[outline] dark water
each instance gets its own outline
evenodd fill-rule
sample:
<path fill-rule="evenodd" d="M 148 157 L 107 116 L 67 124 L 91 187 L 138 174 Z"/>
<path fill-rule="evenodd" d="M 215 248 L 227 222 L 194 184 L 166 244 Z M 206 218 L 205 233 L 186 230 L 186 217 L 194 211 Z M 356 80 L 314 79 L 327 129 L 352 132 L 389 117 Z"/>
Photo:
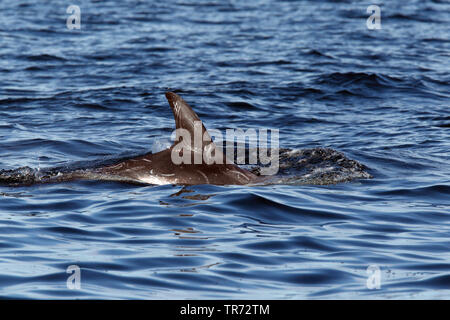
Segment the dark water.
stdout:
<path fill-rule="evenodd" d="M 67 2 L 35 1 L 0 1 L 0 169 L 9 170 L 25 166 L 36 169 L 149 152 L 160 139 L 168 139 L 175 123 L 163 93 L 169 89 L 178 91 L 194 108 L 209 128 L 279 128 L 281 147 L 297 150 L 320 147 L 331 148 L 367 166 L 372 178 L 331 185 L 276 185 L 256 187 L 228 186 L 140 186 L 109 182 L 89 181 L 19 187 L 0 186 L 0 297 L 31 298 L 222 298 L 226 299 L 373 298 L 450 298 L 450 44 L 450 3 L 446 1 L 390 1 L 373 3 L 354 1 L 75 1 L 81 7 L 81 30 L 67 30 Z M 380 5 L 382 30 L 367 30 L 367 8 L 371 3 Z M 66 285 L 68 265 L 81 267 L 81 290 L 69 290 Z M 379 267 L 381 288 L 370 290 L 366 285 L 368 266 Z"/>

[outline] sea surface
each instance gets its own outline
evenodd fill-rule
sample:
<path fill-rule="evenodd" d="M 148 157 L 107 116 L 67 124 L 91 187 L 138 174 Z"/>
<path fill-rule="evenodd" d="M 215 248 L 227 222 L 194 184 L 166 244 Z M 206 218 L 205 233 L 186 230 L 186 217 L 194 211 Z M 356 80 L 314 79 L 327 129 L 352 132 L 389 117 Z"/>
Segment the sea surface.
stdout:
<path fill-rule="evenodd" d="M 172 133 L 175 121 L 163 93 L 172 89 L 189 102 L 208 128 L 278 128 L 280 147 L 299 152 L 306 149 L 330 148 L 365 166 L 369 176 L 333 184 L 307 183 L 283 183 L 260 186 L 158 186 L 92 181 L 81 181 L 23 186 L 0 185 L 0 298 L 46 299 L 450 299 L 450 1 L 277 1 L 273 0 L 83 1 L 19 1 L 0 1 L 0 170 L 13 170 L 23 167 L 39 170 L 155 151 Z M 381 29 L 367 29 L 368 5 L 378 5 L 381 11 Z M 82 29 L 70 29 L 72 20 L 69 5 L 79 5 Z"/>

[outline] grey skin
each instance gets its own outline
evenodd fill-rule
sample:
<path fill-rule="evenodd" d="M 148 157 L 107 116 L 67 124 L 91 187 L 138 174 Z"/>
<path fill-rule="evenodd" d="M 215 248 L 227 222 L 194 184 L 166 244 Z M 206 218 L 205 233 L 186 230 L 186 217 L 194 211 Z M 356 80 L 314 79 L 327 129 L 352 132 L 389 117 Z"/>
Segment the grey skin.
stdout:
<path fill-rule="evenodd" d="M 161 185 L 166 184 L 196 185 L 201 184 L 226 185 L 241 185 L 250 184 L 258 182 L 260 178 L 254 174 L 239 167 L 229 160 L 225 161 L 225 156 L 223 156 L 224 164 L 206 164 L 203 159 L 201 164 L 193 164 L 194 154 L 197 152 L 202 152 L 208 147 L 215 146 L 209 134 L 202 123 L 203 139 L 203 143 L 200 149 L 194 150 L 190 149 L 191 154 L 192 164 L 175 164 L 172 160 L 171 155 L 176 143 L 166 150 L 153 154 L 146 155 L 124 161 L 117 164 L 96 169 L 91 177 L 95 179 L 108 180 L 114 180 L 145 183 Z M 194 140 L 194 121 L 200 121 L 199 117 L 185 101 L 178 95 L 172 92 L 167 92 L 166 96 L 174 115 L 177 129 L 187 129 Z"/>

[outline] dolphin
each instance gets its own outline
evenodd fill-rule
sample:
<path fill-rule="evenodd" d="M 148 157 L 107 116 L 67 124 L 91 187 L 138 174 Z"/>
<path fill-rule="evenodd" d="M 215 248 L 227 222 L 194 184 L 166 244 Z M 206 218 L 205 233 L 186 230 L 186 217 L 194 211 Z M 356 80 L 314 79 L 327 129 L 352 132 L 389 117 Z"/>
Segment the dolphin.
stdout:
<path fill-rule="evenodd" d="M 210 135 L 197 115 L 189 105 L 178 95 L 172 92 L 166 92 L 166 97 L 174 115 L 177 135 L 176 141 L 171 147 L 157 153 L 152 153 L 125 160 L 119 160 L 113 164 L 86 169 L 68 170 L 64 168 L 56 168 L 44 170 L 38 170 L 24 167 L 12 170 L 0 170 L 0 182 L 12 185 L 29 185 L 37 183 L 47 183 L 80 180 L 93 180 L 114 181 L 160 185 L 170 184 L 187 185 L 207 184 L 220 185 L 243 185 L 256 183 L 262 180 L 261 176 L 239 167 L 222 153 L 221 149 L 217 148 Z M 200 133 L 200 140 L 195 138 Z M 215 161 L 220 158 L 223 161 Z M 184 161 L 179 161 L 180 157 Z"/>
<path fill-rule="evenodd" d="M 258 181 L 262 178 L 237 166 L 218 149 L 202 122 L 192 108 L 178 94 L 171 92 L 166 92 L 166 97 L 174 115 L 177 135 L 176 142 L 169 148 L 154 154 L 148 154 L 96 169 L 90 174 L 90 178 L 105 180 L 115 180 L 160 185 L 169 184 L 192 185 L 202 184 L 225 185 L 247 185 Z M 214 153 L 214 159 L 223 159 L 222 163 L 208 163 L 204 156 L 205 152 Z M 196 127 L 201 130 L 201 140 L 196 148 L 194 140 Z M 189 160 L 178 164 L 173 161 L 173 154 L 185 156 L 182 158 Z M 192 138 L 183 140 L 185 136 L 179 135 L 180 130 Z M 76 172 L 72 178 L 77 179 Z M 77 178 L 84 178 L 82 174 Z"/>

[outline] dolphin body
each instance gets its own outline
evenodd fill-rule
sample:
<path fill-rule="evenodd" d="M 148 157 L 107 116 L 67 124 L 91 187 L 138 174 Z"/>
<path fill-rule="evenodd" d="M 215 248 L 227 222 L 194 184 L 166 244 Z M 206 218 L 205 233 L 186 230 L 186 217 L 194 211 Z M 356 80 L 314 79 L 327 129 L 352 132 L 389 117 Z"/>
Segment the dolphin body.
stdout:
<path fill-rule="evenodd" d="M 192 138 L 192 141 L 185 141 L 186 145 L 194 145 L 195 127 L 195 122 L 200 123 L 203 138 L 198 148 L 185 148 L 182 152 L 190 152 L 191 163 L 175 164 L 172 158 L 172 152 L 180 152 L 176 148 L 176 143 L 169 148 L 154 154 L 149 154 L 120 162 L 116 164 L 95 169 L 87 177 L 82 173 L 72 173 L 72 180 L 79 179 L 112 180 L 153 184 L 157 185 L 170 184 L 193 185 L 202 184 L 225 185 L 243 185 L 258 182 L 261 177 L 239 167 L 221 153 L 222 163 L 207 164 L 203 158 L 204 149 L 214 149 L 215 155 L 222 151 L 217 149 L 209 134 L 197 115 L 189 105 L 178 95 L 168 91 L 165 95 L 174 114 L 177 132 L 177 140 L 179 140 L 178 133 L 179 129 L 187 130 Z M 193 162 L 196 157 L 201 159 L 201 163 Z"/>

